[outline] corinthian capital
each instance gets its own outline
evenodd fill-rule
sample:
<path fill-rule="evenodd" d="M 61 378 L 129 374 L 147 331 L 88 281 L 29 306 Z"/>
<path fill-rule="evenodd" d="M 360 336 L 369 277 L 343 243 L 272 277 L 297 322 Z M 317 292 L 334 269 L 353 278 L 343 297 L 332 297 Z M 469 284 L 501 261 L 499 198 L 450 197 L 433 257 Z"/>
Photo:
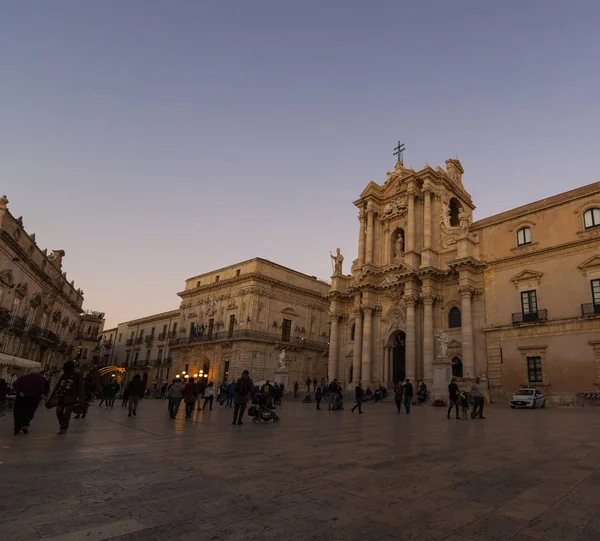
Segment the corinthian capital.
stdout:
<path fill-rule="evenodd" d="M 333 320 L 337 321 L 341 318 L 343 314 L 339 312 L 331 311 L 330 310 L 329 315 L 330 320 L 335 321 Z"/>
<path fill-rule="evenodd" d="M 404 301 L 406 306 L 412 306 L 414 307 L 417 302 L 418 298 L 416 295 L 412 294 L 406 294 L 404 297 Z"/>
<path fill-rule="evenodd" d="M 463 298 L 469 298 L 474 295 L 475 291 L 474 287 L 470 285 L 460 285 L 458 289 L 459 295 Z"/>
<path fill-rule="evenodd" d="M 422 301 L 424 305 L 433 305 L 436 299 L 436 298 L 431 292 L 427 291 L 422 293 L 421 298 Z"/>

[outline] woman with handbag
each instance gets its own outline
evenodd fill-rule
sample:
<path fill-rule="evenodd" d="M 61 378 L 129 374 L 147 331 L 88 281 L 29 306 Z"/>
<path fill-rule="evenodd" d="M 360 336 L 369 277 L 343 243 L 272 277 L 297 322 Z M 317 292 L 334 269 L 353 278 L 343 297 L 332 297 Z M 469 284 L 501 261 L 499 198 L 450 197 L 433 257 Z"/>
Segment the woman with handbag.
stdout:
<path fill-rule="evenodd" d="M 85 399 L 83 380 L 80 372 L 75 370 L 75 364 L 71 361 L 67 361 L 63 366 L 63 373 L 50 397 L 46 403 L 46 407 L 49 409 L 56 407 L 56 413 L 60 427 L 59 434 L 66 434 L 68 429 L 72 411 L 81 411 L 80 404 L 83 404 Z"/>

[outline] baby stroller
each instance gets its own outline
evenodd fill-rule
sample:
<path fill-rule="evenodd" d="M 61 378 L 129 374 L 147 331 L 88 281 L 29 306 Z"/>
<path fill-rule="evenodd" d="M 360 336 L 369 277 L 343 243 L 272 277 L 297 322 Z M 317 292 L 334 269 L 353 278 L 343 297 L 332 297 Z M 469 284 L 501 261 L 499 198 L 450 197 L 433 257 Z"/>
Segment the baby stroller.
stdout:
<path fill-rule="evenodd" d="M 303 403 L 311 403 L 312 401 L 312 397 L 311 393 L 308 393 L 305 397 L 303 401 Z"/>
<path fill-rule="evenodd" d="M 340 391 L 336 394 L 336 398 L 333 409 L 335 411 L 344 409 L 343 399 L 343 395 Z"/>
<path fill-rule="evenodd" d="M 252 423 L 269 422 L 267 421 L 279 422 L 280 419 L 274 410 L 271 397 L 268 394 L 262 393 L 252 400 L 253 404 L 248 410 L 248 414 L 252 419 Z"/>

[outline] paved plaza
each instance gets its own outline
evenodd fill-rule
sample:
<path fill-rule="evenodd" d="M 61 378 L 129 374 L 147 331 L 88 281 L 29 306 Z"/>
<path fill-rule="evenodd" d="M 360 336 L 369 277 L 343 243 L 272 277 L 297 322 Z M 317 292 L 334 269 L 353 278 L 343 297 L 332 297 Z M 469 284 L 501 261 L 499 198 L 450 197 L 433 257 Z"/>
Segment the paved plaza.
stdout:
<path fill-rule="evenodd" d="M 339 412 L 316 411 L 313 405 L 287 402 L 278 410 L 283 420 L 278 424 L 231 426 L 231 409 L 197 413 L 192 421 L 168 419 L 166 401 L 142 401 L 137 417 L 130 419 L 119 405 L 109 410 L 91 407 L 87 420 L 72 421 L 71 433 L 58 437 L 54 413 L 41 408 L 28 436 L 12 437 L 11 416 L 0 419 L 0 539 L 8 541 L 44 540 L 48 541 L 259 540 L 322 540 L 517 541 L 558 540 L 597 541 L 600 537 L 600 409 L 550 409 L 533 411 L 514 411 L 501 405 L 486 408 L 487 420 L 447 421 L 443 409 L 416 406 L 410 416 L 396 414 L 392 402 L 366 405 L 364 415 L 352 414 L 349 409 Z"/>

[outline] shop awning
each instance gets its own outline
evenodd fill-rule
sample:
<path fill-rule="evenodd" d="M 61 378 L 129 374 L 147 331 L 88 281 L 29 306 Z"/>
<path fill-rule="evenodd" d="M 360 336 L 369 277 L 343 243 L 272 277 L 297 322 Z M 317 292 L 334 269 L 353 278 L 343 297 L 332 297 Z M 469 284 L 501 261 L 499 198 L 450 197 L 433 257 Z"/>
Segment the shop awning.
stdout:
<path fill-rule="evenodd" d="M 37 369 L 41 370 L 41 363 L 34 361 L 1 353 L 0 354 L 0 366 L 10 366 L 30 369 L 31 370 Z"/>

